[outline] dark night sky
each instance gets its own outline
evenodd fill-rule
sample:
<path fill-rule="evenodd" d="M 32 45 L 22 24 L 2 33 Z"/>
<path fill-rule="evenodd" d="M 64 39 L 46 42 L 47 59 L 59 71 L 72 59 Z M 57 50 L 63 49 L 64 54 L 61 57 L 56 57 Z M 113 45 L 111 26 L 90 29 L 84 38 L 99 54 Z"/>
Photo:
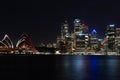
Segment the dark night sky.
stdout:
<path fill-rule="evenodd" d="M 113 0 L 54 0 L 56 1 L 48 0 L 40 0 L 38 1 L 32 0 L 25 1 L 27 0 L 22 0 L 10 1 L 12 0 L 5 1 L 3 0 L 3 2 L 0 2 L 0 38 L 1 40 L 4 35 L 4 34 L 8 34 L 15 44 L 18 38 L 22 33 L 22 32 L 26 32 L 31 38 L 34 44 L 36 45 L 40 43 L 41 42 L 55 42 L 56 40 L 57 35 L 60 35 L 60 26 L 63 21 L 67 19 L 70 24 L 70 28 L 72 28 L 73 22 L 75 18 L 78 18 L 85 21 L 84 22 L 89 26 L 90 31 L 94 28 L 97 30 L 100 35 L 100 37 L 103 37 L 105 32 L 106 26 L 106 25 L 114 23 L 114 24 L 119 25 L 120 25 L 120 7 L 119 2 L 115 2 L 115 0 L 111 1 Z"/>

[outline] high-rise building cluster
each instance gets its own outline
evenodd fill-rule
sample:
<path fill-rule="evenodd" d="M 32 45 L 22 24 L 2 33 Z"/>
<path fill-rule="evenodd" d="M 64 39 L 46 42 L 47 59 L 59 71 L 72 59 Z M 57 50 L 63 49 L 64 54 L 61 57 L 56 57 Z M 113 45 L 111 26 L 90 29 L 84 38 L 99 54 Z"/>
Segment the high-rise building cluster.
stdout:
<path fill-rule="evenodd" d="M 61 34 L 58 38 L 57 36 L 57 48 L 59 49 L 60 53 L 67 54 L 90 54 L 90 52 L 92 53 L 96 53 L 100 52 L 101 53 L 106 54 L 106 52 L 113 53 L 120 53 L 120 28 L 117 28 L 114 24 L 106 26 L 106 33 L 107 31 L 105 38 L 101 39 L 99 39 L 99 35 L 95 29 L 93 29 L 90 33 L 89 31 L 89 27 L 79 19 L 75 19 L 73 25 L 74 28 L 72 32 L 70 34 L 69 30 L 69 26 L 70 27 L 67 21 L 66 20 L 63 24 L 62 22 L 61 29 Z"/>

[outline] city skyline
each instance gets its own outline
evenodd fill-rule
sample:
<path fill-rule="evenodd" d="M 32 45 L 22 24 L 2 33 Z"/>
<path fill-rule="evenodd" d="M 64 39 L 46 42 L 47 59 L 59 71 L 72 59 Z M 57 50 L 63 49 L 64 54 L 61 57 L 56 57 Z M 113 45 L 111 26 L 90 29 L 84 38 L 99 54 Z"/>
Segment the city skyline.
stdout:
<path fill-rule="evenodd" d="M 29 34 L 25 32 L 22 32 L 21 33 L 19 32 L 17 33 L 17 37 L 16 36 L 11 36 L 10 34 L 6 33 L 0 35 L 1 39 L 2 40 L 5 35 L 7 35 L 10 36 L 10 38 L 12 38 L 13 44 L 16 44 L 17 43 L 16 41 L 18 40 L 18 38 L 19 38 L 20 34 L 25 33 L 28 34 L 30 37 L 32 37 L 31 39 L 32 39 L 33 42 L 35 46 L 36 45 L 36 46 L 39 46 L 42 42 L 43 44 L 56 43 L 57 40 L 56 40 L 58 36 L 61 36 L 61 29 L 59 29 L 57 32 L 59 33 L 55 36 L 55 39 L 53 41 L 49 42 L 49 40 L 48 41 L 45 41 L 43 40 L 43 42 L 42 41 L 39 41 L 39 44 L 36 44 L 34 43 L 34 39 L 32 39 L 34 36 L 32 36 L 32 34 Z M 80 22 L 82 22 L 85 25 L 88 26 L 88 34 L 89 34 L 94 30 L 97 32 L 98 36 L 99 39 L 104 39 L 105 36 L 106 36 L 107 28 L 108 25 L 114 25 L 116 28 L 120 28 L 114 24 L 107 24 L 107 26 L 105 26 L 104 30 L 103 30 L 103 32 L 100 32 L 103 33 L 103 35 L 101 34 L 100 33 L 97 27 L 94 28 L 90 28 L 90 26 L 86 25 L 86 24 L 84 20 L 80 20 Z M 65 21 L 67 21 L 69 28 L 68 30 L 69 33 L 72 33 L 74 31 L 73 28 L 74 28 L 74 20 L 72 25 L 69 25 L 70 23 L 67 20 L 64 20 L 62 23 L 61 22 L 59 28 L 61 28 L 62 23 L 64 23 Z M 75 20 L 75 19 L 74 19 Z M 52 39 L 51 40 L 52 40 Z"/>
<path fill-rule="evenodd" d="M 60 1 L 19 1 L 3 1 L 1 6 L 0 21 L 1 21 L 0 24 L 1 29 L 0 30 L 0 38 L 1 40 L 4 35 L 4 34 L 8 34 L 12 39 L 12 41 L 16 41 L 16 37 L 19 37 L 20 34 L 24 32 L 26 32 L 30 36 L 33 41 L 34 44 L 37 44 L 41 42 L 47 42 L 45 43 L 51 42 L 55 42 L 56 36 L 60 34 L 60 27 L 62 22 L 64 22 L 64 20 L 68 20 L 68 23 L 69 21 L 71 27 L 69 28 L 72 28 L 74 19 L 78 18 L 85 21 L 84 22 L 91 28 L 90 32 L 95 28 L 102 38 L 104 35 L 105 31 L 105 27 L 110 24 L 114 24 L 119 26 L 120 21 L 119 14 L 120 13 L 119 8 L 119 3 L 114 1 L 110 1 L 106 0 L 107 1 L 100 0 L 94 1 L 96 0 L 87 1 L 89 0 L 79 1 L 81 0 L 67 1 L 68 0 L 64 1 L 62 0 Z M 15 36 L 10 36 L 13 35 Z"/>
<path fill-rule="evenodd" d="M 54 54 L 64 54 L 83 55 L 92 55 L 90 54 L 97 55 L 103 55 L 107 54 L 111 55 L 112 54 L 116 55 L 120 53 L 120 28 L 116 27 L 116 25 L 112 24 L 106 26 L 106 31 L 107 31 L 104 35 L 106 36 L 101 39 L 100 40 L 99 36 L 98 32 L 94 29 L 93 28 L 92 32 L 89 32 L 89 26 L 87 26 L 84 22 L 79 19 L 75 19 L 74 22 L 74 28 L 71 33 L 69 30 L 69 25 L 67 21 L 61 24 L 61 34 L 58 35 L 56 39 L 56 42 L 47 44 L 43 43 L 45 42 L 40 43 L 37 45 L 33 44 L 33 43 L 29 35 L 26 33 L 25 32 L 18 38 L 17 43 L 14 43 L 8 35 L 6 34 L 0 42 L 0 53 L 11 54 L 45 54 L 51 54 L 49 53 L 44 53 L 46 52 L 50 52 Z"/>

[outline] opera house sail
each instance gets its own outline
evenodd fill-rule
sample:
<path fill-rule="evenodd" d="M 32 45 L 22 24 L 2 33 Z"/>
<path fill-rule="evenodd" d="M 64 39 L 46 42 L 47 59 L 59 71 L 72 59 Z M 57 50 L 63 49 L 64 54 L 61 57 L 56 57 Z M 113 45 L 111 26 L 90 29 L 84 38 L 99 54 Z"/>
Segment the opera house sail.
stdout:
<path fill-rule="evenodd" d="M 13 53 L 18 54 L 24 54 L 29 53 L 30 54 L 34 54 L 36 50 L 32 43 L 32 42 L 29 36 L 25 33 L 23 33 L 19 38 L 16 45 L 14 47 L 13 43 L 8 35 L 6 34 L 2 40 L 1 42 L 0 40 L 0 53 L 7 54 Z"/>

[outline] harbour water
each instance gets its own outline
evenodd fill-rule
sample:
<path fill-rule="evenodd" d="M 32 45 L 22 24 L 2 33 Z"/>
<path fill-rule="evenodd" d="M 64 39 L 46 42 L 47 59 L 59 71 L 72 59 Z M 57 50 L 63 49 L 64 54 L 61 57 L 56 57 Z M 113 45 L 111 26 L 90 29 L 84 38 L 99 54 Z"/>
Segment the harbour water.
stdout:
<path fill-rule="evenodd" d="M 35 79 L 40 80 L 120 80 L 120 56 L 104 56 L 106 55 L 99 56 L 91 55 L 87 56 L 77 55 L 58 55 L 60 56 L 54 55 L 3 55 L 5 56 L 0 56 L 0 73 L 1 73 L 0 77 L 6 78 L 10 80 L 14 79 L 19 80 L 28 80 L 30 79 L 37 80 Z"/>

